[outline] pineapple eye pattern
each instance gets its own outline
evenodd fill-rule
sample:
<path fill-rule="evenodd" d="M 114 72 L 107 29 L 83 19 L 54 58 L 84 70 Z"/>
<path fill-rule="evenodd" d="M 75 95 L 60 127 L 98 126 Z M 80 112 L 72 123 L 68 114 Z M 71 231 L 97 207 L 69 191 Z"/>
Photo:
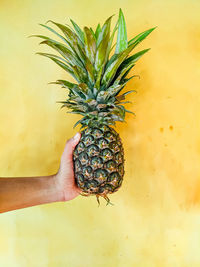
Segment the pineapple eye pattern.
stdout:
<path fill-rule="evenodd" d="M 106 132 L 105 134 L 105 138 L 107 138 L 110 142 L 115 140 L 116 139 L 114 135 L 110 132 Z"/>
<path fill-rule="evenodd" d="M 109 146 L 109 142 L 104 138 L 101 138 L 97 140 L 97 143 L 100 149 L 103 149 L 108 147 Z"/>
<path fill-rule="evenodd" d="M 90 180 L 92 181 L 88 181 L 87 184 L 87 189 L 89 189 L 90 193 L 96 193 L 98 191 L 98 187 L 99 183 L 96 181 L 94 180 Z"/>
<path fill-rule="evenodd" d="M 113 158 L 113 154 L 111 150 L 106 148 L 106 150 L 105 148 L 102 152 L 102 158 L 105 160 L 103 161 L 107 161 Z"/>
<path fill-rule="evenodd" d="M 115 172 L 111 174 L 109 178 L 109 180 L 110 184 L 114 186 L 115 187 L 117 187 L 119 182 L 119 174 L 116 172 Z"/>
<path fill-rule="evenodd" d="M 118 171 L 121 176 L 125 175 L 124 174 L 124 168 L 123 164 L 119 164 L 118 167 Z"/>
<path fill-rule="evenodd" d="M 114 142 L 110 143 L 110 149 L 114 151 L 115 153 L 120 151 L 120 148 L 117 142 Z"/>
<path fill-rule="evenodd" d="M 119 152 L 115 154 L 115 159 L 118 165 L 119 164 L 123 162 L 123 158 L 121 154 Z"/>
<path fill-rule="evenodd" d="M 110 131 L 110 128 L 108 126 L 104 125 L 103 125 L 99 128 L 105 133 L 106 131 Z"/>
<path fill-rule="evenodd" d="M 96 157 L 92 157 L 91 160 L 91 165 L 93 169 L 102 168 L 103 166 L 103 161 L 101 157 L 100 157 L 94 156 Z"/>
<path fill-rule="evenodd" d="M 108 174 L 106 170 L 104 169 L 99 169 L 95 171 L 94 174 L 95 179 L 100 183 L 106 182 L 108 177 Z"/>
<path fill-rule="evenodd" d="M 82 133 L 85 135 L 87 135 L 91 133 L 92 131 L 92 129 L 90 128 L 86 128 Z"/>
<path fill-rule="evenodd" d="M 74 151 L 73 156 L 75 162 L 75 159 L 79 157 L 79 153 L 77 149 L 77 147 Z"/>
<path fill-rule="evenodd" d="M 89 159 L 88 155 L 86 154 L 88 153 L 82 152 L 79 156 L 80 161 L 82 165 L 84 165 L 88 163 Z"/>
<path fill-rule="evenodd" d="M 100 130 L 96 128 L 92 131 L 92 136 L 93 134 L 94 138 L 98 139 L 96 138 L 99 138 L 103 136 L 103 132 Z"/>
<path fill-rule="evenodd" d="M 85 146 L 83 142 L 79 142 L 79 143 L 76 148 L 78 152 L 79 153 L 83 152 L 85 147 Z"/>
<path fill-rule="evenodd" d="M 85 145 L 87 146 L 91 145 L 94 141 L 94 137 L 92 135 L 88 135 L 84 137 L 83 140 Z"/>
<path fill-rule="evenodd" d="M 99 154 L 99 150 L 98 146 L 94 145 L 90 145 L 88 148 L 88 153 L 89 157 L 91 157 L 95 156 Z"/>
<path fill-rule="evenodd" d="M 74 163 L 75 170 L 76 172 L 80 172 L 81 170 L 82 165 L 81 167 L 81 161 L 80 163 L 79 159 L 76 159 Z"/>
<path fill-rule="evenodd" d="M 78 185 L 82 188 L 84 188 L 84 176 L 81 174 L 77 173 L 76 176 L 76 180 Z"/>
<path fill-rule="evenodd" d="M 89 166 L 85 166 L 87 167 L 83 167 L 83 173 L 84 177 L 85 177 L 89 178 L 87 179 L 92 178 L 92 168 Z"/>
<path fill-rule="evenodd" d="M 104 164 L 105 168 L 106 169 L 110 172 L 112 172 L 116 170 L 116 163 L 112 160 L 109 161 Z"/>
<path fill-rule="evenodd" d="M 102 193 L 108 194 L 106 193 L 113 192 L 114 188 L 114 187 L 109 184 L 105 184 L 107 185 L 100 186 L 99 191 L 100 195 Z"/>

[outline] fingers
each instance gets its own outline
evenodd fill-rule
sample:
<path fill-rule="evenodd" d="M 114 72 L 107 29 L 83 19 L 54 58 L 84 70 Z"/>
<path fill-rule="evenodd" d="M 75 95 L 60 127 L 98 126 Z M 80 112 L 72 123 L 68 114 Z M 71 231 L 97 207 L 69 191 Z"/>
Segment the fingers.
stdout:
<path fill-rule="evenodd" d="M 72 162 L 72 154 L 74 150 L 80 139 L 81 135 L 80 133 L 77 133 L 74 137 L 68 140 L 65 146 L 64 151 L 62 157 L 64 157 L 64 160 L 68 162 Z"/>

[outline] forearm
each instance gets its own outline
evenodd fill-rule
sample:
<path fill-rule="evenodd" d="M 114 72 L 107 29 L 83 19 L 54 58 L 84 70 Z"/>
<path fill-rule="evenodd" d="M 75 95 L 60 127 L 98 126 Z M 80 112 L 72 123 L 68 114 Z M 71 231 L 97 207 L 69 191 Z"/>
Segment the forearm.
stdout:
<path fill-rule="evenodd" d="M 74 137 L 67 141 L 61 158 L 61 162 L 60 167 L 57 174 L 49 176 L 37 177 L 10 178 L 0 178 L 0 213 L 9 211 L 33 206 L 42 204 L 55 202 L 62 201 L 68 201 L 73 199 L 79 195 L 80 191 L 75 182 L 74 176 L 73 163 L 73 158 L 72 154 L 75 147 L 78 143 L 81 136 L 78 132 Z"/>
<path fill-rule="evenodd" d="M 42 204 L 60 201 L 62 200 L 62 194 L 59 188 L 55 174 L 51 176 L 36 177 L 18 178 L 0 178 L 0 213 L 13 210 L 24 208 L 37 205 Z"/>

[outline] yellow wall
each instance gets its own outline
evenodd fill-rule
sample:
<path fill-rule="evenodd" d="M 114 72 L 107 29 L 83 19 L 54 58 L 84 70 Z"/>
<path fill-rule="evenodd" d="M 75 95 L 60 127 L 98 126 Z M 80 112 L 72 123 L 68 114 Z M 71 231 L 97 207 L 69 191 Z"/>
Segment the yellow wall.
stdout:
<path fill-rule="evenodd" d="M 136 79 L 127 87 L 139 91 L 131 98 L 135 101 L 131 108 L 137 113 L 136 119 L 127 115 L 127 124 L 116 126 L 123 140 L 126 154 L 126 173 L 123 187 L 115 194 L 110 197 L 115 205 L 106 207 L 104 203 L 98 208 L 95 198 L 79 197 L 70 202 L 45 205 L 7 213 L 0 215 L 0 267 L 7 267 L 164 267 L 193 267 L 200 266 L 200 93 L 200 20 L 199 15 L 200 1 L 190 0 L 158 0 L 116 1 L 100 0 L 93 1 L 85 0 L 34 0 L 0 0 L 0 155 L 0 177 L 49 175 L 57 171 L 61 154 L 66 140 L 77 132 L 71 127 L 79 117 L 67 115 L 55 102 L 64 98 L 67 93 L 58 86 L 46 84 L 50 81 L 66 77 L 63 71 L 47 59 L 34 55 L 38 51 L 47 51 L 47 48 L 38 47 L 39 40 L 26 38 L 29 34 L 48 33 L 37 24 L 51 19 L 67 24 L 69 16 L 82 26 L 87 25 L 95 26 L 100 20 L 101 24 L 110 15 L 117 12 L 121 6 L 126 17 L 129 38 L 134 35 L 155 25 L 159 27 L 136 49 L 153 48 L 139 62 L 133 73 L 141 75 L 141 79 Z"/>

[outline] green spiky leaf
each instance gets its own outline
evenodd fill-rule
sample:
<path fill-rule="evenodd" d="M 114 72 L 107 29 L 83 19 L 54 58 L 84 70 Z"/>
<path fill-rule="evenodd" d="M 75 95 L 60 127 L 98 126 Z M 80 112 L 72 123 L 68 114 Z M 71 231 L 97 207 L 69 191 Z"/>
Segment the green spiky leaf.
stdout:
<path fill-rule="evenodd" d="M 78 25 L 71 19 L 70 20 L 76 32 L 83 44 L 84 44 L 84 33 Z"/>
<path fill-rule="evenodd" d="M 109 41 L 108 48 L 109 54 L 112 50 L 116 45 L 116 43 L 113 45 L 112 45 L 115 34 L 118 28 L 118 19 L 115 25 L 114 29 L 112 33 Z"/>
<path fill-rule="evenodd" d="M 64 34 L 67 40 L 69 45 L 71 48 L 75 53 L 80 60 L 84 63 L 85 57 L 84 53 L 81 47 L 82 45 L 78 37 L 70 28 L 65 25 L 58 23 L 55 22 L 50 20 L 49 22 L 50 22 L 57 26 Z"/>
<path fill-rule="evenodd" d="M 62 40 L 66 43 L 68 43 L 66 39 L 61 35 L 58 33 L 52 28 L 48 26 L 43 24 L 38 24 L 41 26 L 47 29 L 52 32 L 56 35 Z"/>
<path fill-rule="evenodd" d="M 78 59 L 77 58 L 75 54 L 71 51 L 64 45 L 60 43 L 56 43 L 51 41 L 52 40 L 46 40 L 42 42 L 41 43 L 41 44 L 45 44 L 49 46 L 54 49 L 59 53 L 69 62 L 70 62 L 71 65 L 78 65 L 79 67 L 83 67 L 83 66 L 82 62 Z"/>
<path fill-rule="evenodd" d="M 77 96 L 80 97 L 79 99 L 75 98 L 76 99 L 80 102 L 83 100 L 81 99 L 86 99 L 86 94 L 82 87 L 78 85 L 65 80 L 57 80 L 57 81 L 53 83 L 58 84 L 59 84 L 64 88 L 65 88 L 69 89 L 72 94 Z"/>
<path fill-rule="evenodd" d="M 64 62 L 65 63 L 69 65 L 69 62 L 67 61 L 63 58 L 62 58 L 59 56 L 53 54 L 47 53 L 38 52 L 37 54 L 36 52 L 36 54 L 48 57 L 49 58 L 54 58 Z"/>
<path fill-rule="evenodd" d="M 76 87 L 77 85 L 77 84 L 69 82 L 70 81 L 62 80 L 58 80 L 55 82 L 50 82 L 53 84 L 59 84 L 66 88 L 71 89 L 73 89 L 75 85 Z"/>
<path fill-rule="evenodd" d="M 100 24 L 98 24 L 96 30 L 95 31 L 95 35 L 97 41 L 99 35 L 101 31 L 101 27 Z"/>
<path fill-rule="evenodd" d="M 95 59 L 96 49 L 96 42 L 94 37 L 89 28 L 85 27 L 84 26 L 85 40 L 85 51 L 87 56 L 91 62 L 92 63 L 94 63 Z"/>
<path fill-rule="evenodd" d="M 141 58 L 144 54 L 150 50 L 150 48 L 146 49 L 145 49 L 141 51 L 140 51 L 126 59 L 122 64 L 120 67 L 120 70 L 124 70 L 122 69 L 125 68 L 129 65 L 130 65 L 134 63 Z"/>
<path fill-rule="evenodd" d="M 90 58 L 86 58 L 85 67 L 87 71 L 89 79 L 92 85 L 93 84 L 95 83 L 95 70 L 94 66 L 89 59 Z"/>
<path fill-rule="evenodd" d="M 54 55 L 53 55 L 45 53 L 38 52 L 37 54 L 40 55 L 50 58 L 52 60 L 58 65 L 73 76 L 75 79 L 75 76 L 73 70 L 67 65 L 58 59 L 54 57 L 56 56 Z"/>
<path fill-rule="evenodd" d="M 126 75 L 135 65 L 134 63 L 131 63 L 129 64 L 124 67 L 123 68 L 122 70 L 118 70 L 118 71 L 120 73 L 116 74 L 115 82 L 113 83 L 115 84 L 119 83 L 121 79 L 123 79 Z"/>
<path fill-rule="evenodd" d="M 125 59 L 128 55 L 133 49 L 135 46 L 135 44 L 133 44 L 116 56 L 116 58 L 107 68 L 102 79 L 102 81 L 107 87 L 110 84 L 117 70 L 120 65 Z"/>
<path fill-rule="evenodd" d="M 136 45 L 138 44 L 146 38 L 156 27 L 152 28 L 141 33 L 136 36 L 129 41 L 128 42 L 128 46 L 133 45 L 131 44 L 136 44 Z"/>
<path fill-rule="evenodd" d="M 76 76 L 77 81 L 80 83 L 88 83 L 88 77 L 86 73 L 83 69 L 76 65 L 72 66 L 73 71 L 75 76 Z"/>
<path fill-rule="evenodd" d="M 90 27 L 90 30 L 96 42 L 96 38 L 94 30 Z"/>
<path fill-rule="evenodd" d="M 109 50 L 108 43 L 109 45 L 110 32 L 111 18 L 113 17 L 110 17 L 104 24 L 101 32 L 98 39 L 99 44 L 97 48 L 96 56 L 95 61 L 95 68 L 97 73 L 99 72 L 101 68 L 103 69 L 106 62 L 107 57 L 108 57 Z"/>
<path fill-rule="evenodd" d="M 127 49 L 128 46 L 127 33 L 125 19 L 122 11 L 120 8 L 119 12 L 118 27 L 117 41 L 115 53 L 118 54 L 126 49 Z"/>

